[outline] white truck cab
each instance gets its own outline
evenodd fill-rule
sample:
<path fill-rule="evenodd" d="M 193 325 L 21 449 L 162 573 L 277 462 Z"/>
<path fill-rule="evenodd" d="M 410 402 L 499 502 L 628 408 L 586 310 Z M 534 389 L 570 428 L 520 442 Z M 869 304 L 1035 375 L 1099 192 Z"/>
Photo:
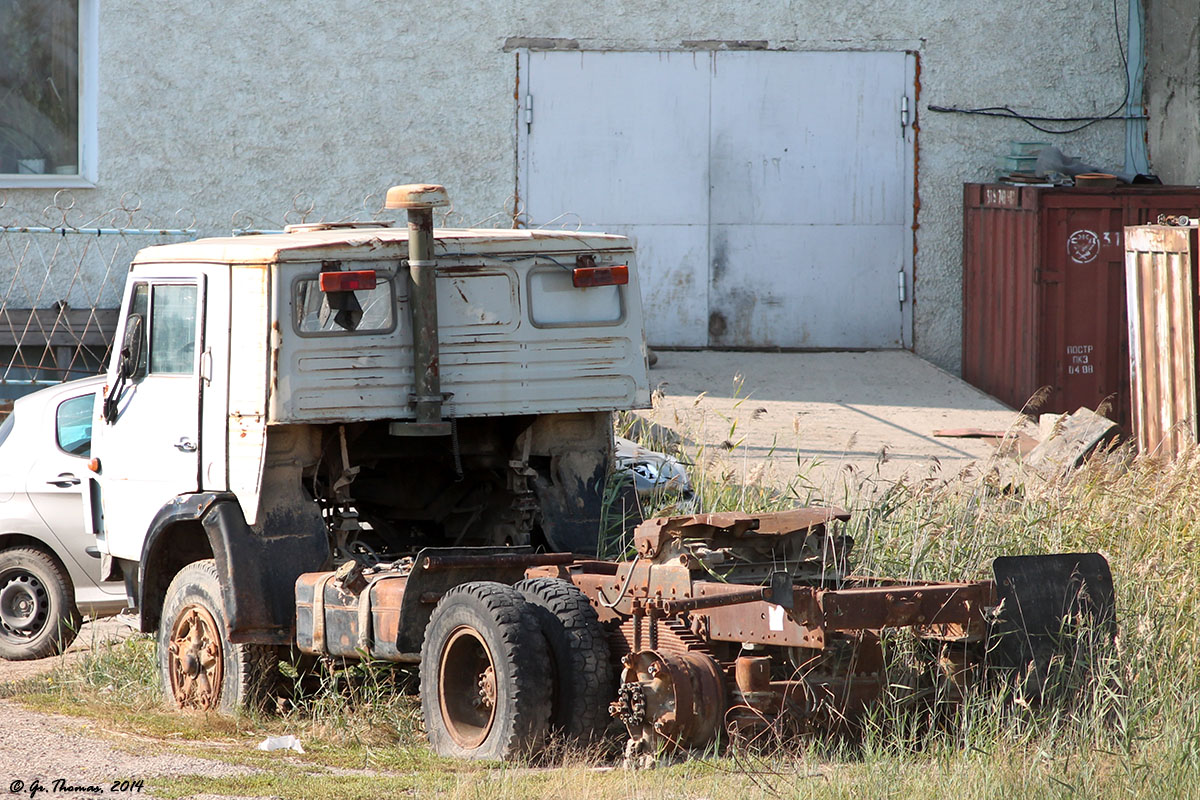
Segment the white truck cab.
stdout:
<path fill-rule="evenodd" d="M 109 575 L 122 575 L 147 632 L 156 627 L 166 588 L 181 567 L 211 557 L 220 571 L 231 640 L 278 645 L 290 641 L 296 576 L 344 558 L 388 560 L 421 544 L 538 544 L 560 551 L 595 552 L 604 484 L 612 450 L 611 411 L 650 405 L 641 306 L 632 243 L 617 235 L 534 230 L 432 229 L 432 208 L 446 202 L 442 187 L 419 185 L 391 189 L 387 207 L 408 210 L 408 227 L 355 223 L 291 226 L 282 234 L 218 238 L 148 248 L 137 254 L 127 280 L 114 353 L 93 426 L 90 520 Z"/>

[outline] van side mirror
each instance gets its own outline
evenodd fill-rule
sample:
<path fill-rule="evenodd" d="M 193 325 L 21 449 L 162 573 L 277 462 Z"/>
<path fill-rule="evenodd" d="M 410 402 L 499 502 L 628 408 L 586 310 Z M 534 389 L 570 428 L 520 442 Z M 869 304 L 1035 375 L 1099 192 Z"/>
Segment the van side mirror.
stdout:
<path fill-rule="evenodd" d="M 137 377 L 143 348 L 144 334 L 143 316 L 139 314 L 131 314 L 127 321 L 124 338 L 119 356 L 118 377 L 125 379 L 132 377 Z"/>

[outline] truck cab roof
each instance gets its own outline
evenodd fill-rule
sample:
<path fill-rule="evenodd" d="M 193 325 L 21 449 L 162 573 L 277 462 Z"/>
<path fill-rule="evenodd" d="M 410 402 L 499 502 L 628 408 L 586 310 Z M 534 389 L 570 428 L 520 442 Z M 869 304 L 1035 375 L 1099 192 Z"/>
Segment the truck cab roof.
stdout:
<path fill-rule="evenodd" d="M 391 227 L 381 223 L 371 223 L 365 228 L 362 223 L 317 223 L 310 225 L 291 226 L 282 233 L 205 238 L 190 242 L 154 246 L 141 250 L 133 261 L 133 265 L 170 262 L 239 263 L 255 264 L 322 259 L 407 257 L 408 227 Z M 631 249 L 632 245 L 626 237 L 612 234 L 534 229 L 468 229 L 442 228 L 434 230 L 435 256 L 465 256 L 498 257 L 525 254 Z"/>

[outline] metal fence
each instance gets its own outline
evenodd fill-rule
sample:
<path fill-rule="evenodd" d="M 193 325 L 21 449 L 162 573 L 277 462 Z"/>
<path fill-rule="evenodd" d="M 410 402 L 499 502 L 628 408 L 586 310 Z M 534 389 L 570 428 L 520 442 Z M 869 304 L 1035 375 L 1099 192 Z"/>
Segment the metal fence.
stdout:
<path fill-rule="evenodd" d="M 197 236 L 193 219 L 180 224 L 181 214 L 176 214 L 171 227 L 157 225 L 142 211 L 140 199 L 128 193 L 118 207 L 88 218 L 75 211 L 75 200 L 64 190 L 35 219 L 10 207 L 5 196 L 0 195 L 0 399 L 9 400 L 47 384 L 99 373 L 105 364 L 112 341 L 126 273 L 136 251 L 148 245 L 189 240 Z"/>

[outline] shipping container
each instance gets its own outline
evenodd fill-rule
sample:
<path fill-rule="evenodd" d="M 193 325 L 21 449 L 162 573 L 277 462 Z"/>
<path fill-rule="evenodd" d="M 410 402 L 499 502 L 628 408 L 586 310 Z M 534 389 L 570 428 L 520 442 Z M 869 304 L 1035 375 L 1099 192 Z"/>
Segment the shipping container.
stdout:
<path fill-rule="evenodd" d="M 1094 189 L 976 184 L 964 185 L 962 370 L 964 379 L 1019 410 L 1044 387 L 1048 388 L 1040 403 L 1028 405 L 1032 413 L 1059 413 L 1104 407 L 1108 415 L 1129 431 L 1131 419 L 1124 255 L 1124 228 L 1156 221 L 1160 214 L 1200 216 L 1200 188 L 1155 186 Z"/>
<path fill-rule="evenodd" d="M 1196 227 L 1145 226 L 1126 228 L 1126 268 L 1132 412 L 1134 430 L 1140 453 L 1173 458 L 1184 448 L 1197 440 L 1197 332 L 1200 328 L 1200 303 L 1196 303 L 1198 239 Z"/>

